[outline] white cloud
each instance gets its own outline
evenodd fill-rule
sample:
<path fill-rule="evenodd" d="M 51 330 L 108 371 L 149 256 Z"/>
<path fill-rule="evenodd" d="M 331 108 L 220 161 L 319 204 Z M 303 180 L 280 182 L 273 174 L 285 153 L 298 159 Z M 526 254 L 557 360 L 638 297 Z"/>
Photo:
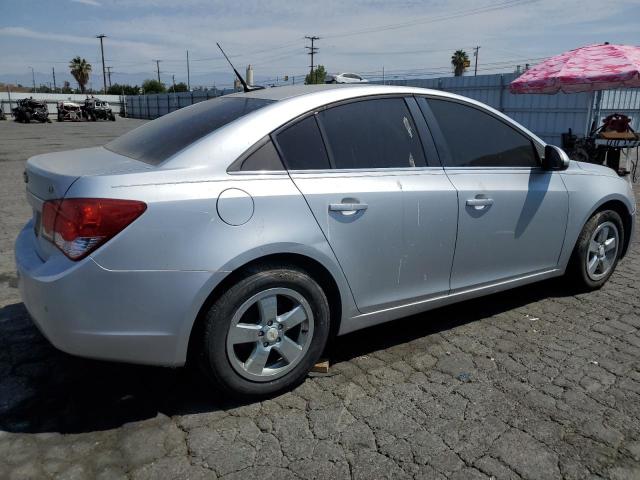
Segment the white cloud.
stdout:
<path fill-rule="evenodd" d="M 36 31 L 23 27 L 0 27 L 0 36 L 13 37 L 18 37 L 27 38 L 57 42 L 81 44 L 86 44 L 93 41 L 90 37 L 86 37 L 55 33 L 43 31 Z"/>
<path fill-rule="evenodd" d="M 95 0 L 71 0 L 72 2 L 87 5 L 99 7 L 103 6 L 97 1 Z"/>

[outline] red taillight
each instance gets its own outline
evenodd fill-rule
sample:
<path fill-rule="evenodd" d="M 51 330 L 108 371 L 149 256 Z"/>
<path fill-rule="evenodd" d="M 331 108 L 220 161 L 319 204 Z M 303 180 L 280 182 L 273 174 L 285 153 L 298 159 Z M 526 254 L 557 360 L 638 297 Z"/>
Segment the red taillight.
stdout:
<path fill-rule="evenodd" d="M 117 234 L 138 217 L 147 209 L 144 202 L 129 200 L 86 198 L 73 198 L 69 199 L 46 201 L 43 206 L 42 219 L 42 235 L 53 242 L 66 256 L 73 260 L 78 260 L 84 257 Z"/>

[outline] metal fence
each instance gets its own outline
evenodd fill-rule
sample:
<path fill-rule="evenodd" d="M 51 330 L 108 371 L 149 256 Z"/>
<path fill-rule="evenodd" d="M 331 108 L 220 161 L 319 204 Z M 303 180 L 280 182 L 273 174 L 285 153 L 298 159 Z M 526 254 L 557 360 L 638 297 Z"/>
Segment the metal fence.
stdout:
<path fill-rule="evenodd" d="M 215 90 L 171 93 L 130 96 L 126 96 L 126 115 L 133 118 L 154 119 L 183 107 L 233 92 L 233 90 L 227 89 L 225 90 Z"/>
<path fill-rule="evenodd" d="M 526 94 L 514 95 L 509 92 L 508 85 L 518 75 L 514 74 L 496 74 L 490 75 L 399 80 L 386 81 L 385 84 L 404 85 L 443 90 L 472 98 L 485 103 L 501 111 L 526 127 L 548 142 L 559 145 L 561 141 L 561 134 L 571 129 L 575 134 L 582 135 L 587 131 L 593 109 L 594 95 L 590 93 L 543 95 L 539 94 L 532 95 Z M 232 92 L 232 90 L 213 90 L 126 97 L 127 116 L 138 118 L 153 119 L 186 106 Z M 626 114 L 632 118 L 632 126 L 636 131 L 640 131 L 640 89 L 604 91 L 602 97 L 600 118 L 615 112 Z"/>
<path fill-rule="evenodd" d="M 411 86 L 441 90 L 469 97 L 487 104 L 501 111 L 523 125 L 549 143 L 560 145 L 561 134 L 571 129 L 576 134 L 582 135 L 586 133 L 593 109 L 595 96 L 591 93 L 566 94 L 560 93 L 552 95 L 536 94 L 511 94 L 508 89 L 509 83 L 516 78 L 518 74 L 495 74 L 472 77 L 449 77 L 430 79 L 392 80 L 384 83 L 389 84 Z M 612 113 L 622 113 L 631 117 L 633 130 L 640 131 L 640 89 L 630 89 L 626 90 L 611 90 L 603 92 L 600 114 L 600 119 Z"/>

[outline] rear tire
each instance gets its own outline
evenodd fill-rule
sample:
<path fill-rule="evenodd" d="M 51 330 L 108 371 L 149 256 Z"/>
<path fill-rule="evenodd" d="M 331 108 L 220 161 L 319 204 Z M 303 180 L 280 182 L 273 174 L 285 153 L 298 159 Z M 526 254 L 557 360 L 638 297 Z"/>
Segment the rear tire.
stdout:
<path fill-rule="evenodd" d="M 30 113 L 29 112 L 25 112 L 24 117 L 24 123 L 30 123 L 31 117 Z"/>
<path fill-rule="evenodd" d="M 612 210 L 604 210 L 594 214 L 586 223 L 577 241 L 571 258 L 568 272 L 580 286 L 587 290 L 593 290 L 601 288 L 607 281 L 615 270 L 622 251 L 625 236 L 623 224 L 619 214 Z"/>
<path fill-rule="evenodd" d="M 216 386 L 231 396 L 245 398 L 261 398 L 294 387 L 303 381 L 324 350 L 329 335 L 330 311 L 326 295 L 316 281 L 306 272 L 296 267 L 280 266 L 269 266 L 254 270 L 230 288 L 209 308 L 204 319 L 201 365 L 205 373 Z"/>

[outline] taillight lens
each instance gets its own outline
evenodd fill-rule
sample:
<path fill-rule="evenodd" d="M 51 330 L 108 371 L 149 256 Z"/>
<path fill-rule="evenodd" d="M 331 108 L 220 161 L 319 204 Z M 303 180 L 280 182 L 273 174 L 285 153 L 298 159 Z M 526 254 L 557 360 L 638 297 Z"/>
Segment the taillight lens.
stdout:
<path fill-rule="evenodd" d="M 78 260 L 84 257 L 117 234 L 136 219 L 145 211 L 147 206 L 144 202 L 129 200 L 88 198 L 73 198 L 69 199 L 46 201 L 43 206 L 41 234 L 52 242 L 68 257 L 73 260 Z"/>

